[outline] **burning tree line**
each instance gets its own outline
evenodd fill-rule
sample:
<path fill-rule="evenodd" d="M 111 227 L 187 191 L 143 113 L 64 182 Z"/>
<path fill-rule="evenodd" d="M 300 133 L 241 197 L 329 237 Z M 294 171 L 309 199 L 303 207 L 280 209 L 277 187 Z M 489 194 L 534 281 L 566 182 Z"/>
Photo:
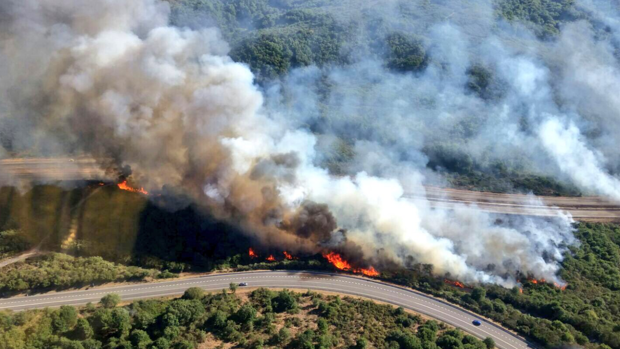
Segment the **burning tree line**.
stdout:
<path fill-rule="evenodd" d="M 341 254 L 331 251 L 333 252 L 325 252 L 321 255 L 333 266 L 339 270 L 352 272 L 356 274 L 361 274 L 372 277 L 379 276 L 379 273 L 374 267 L 370 266 L 367 268 L 357 268 L 352 266 L 350 262 L 345 259 Z M 444 279 L 444 283 L 463 289 L 470 288 L 463 283 L 457 280 Z M 548 282 L 544 279 L 527 278 L 528 281 L 536 285 Z M 259 255 L 255 252 L 253 248 L 249 248 L 248 254 L 252 259 L 259 258 Z M 298 259 L 297 257 L 293 257 L 289 252 L 283 251 L 284 259 L 291 260 Z M 265 259 L 270 262 L 274 262 L 277 260 L 272 253 Z M 554 282 L 553 285 L 561 290 L 565 290 L 567 285 L 560 285 Z M 522 287 L 519 287 L 520 292 L 523 293 Z M 522 280 L 518 280 L 519 284 L 521 284 Z"/>
<path fill-rule="evenodd" d="M 351 271 L 357 274 L 361 274 L 374 277 L 380 274 L 371 266 L 368 268 L 353 268 L 350 263 L 343 259 L 341 255 L 337 253 L 333 252 L 323 253 L 323 257 L 327 259 L 329 263 L 336 267 L 337 269 L 347 271 Z"/>
<path fill-rule="evenodd" d="M 372 265 L 367 268 L 355 267 L 339 253 L 331 251 L 332 252 L 323 252 L 322 255 L 328 262 L 338 270 L 347 271 L 357 274 L 362 274 L 366 276 L 374 277 L 379 276 L 379 273 Z M 141 187 L 140 188 L 131 186 L 128 182 L 127 179 L 121 178 L 117 184 L 117 187 L 122 190 L 149 195 L 148 191 Z M 445 283 L 458 288 L 466 289 L 471 288 L 458 280 L 443 279 Z M 526 280 L 534 285 L 547 283 L 546 279 L 538 279 L 527 277 Z M 296 260 L 299 258 L 286 251 L 282 251 L 285 260 Z M 249 248 L 248 254 L 250 258 L 255 259 L 259 258 L 259 255 L 255 252 L 253 248 Z M 272 254 L 270 254 L 264 259 L 269 262 L 276 262 L 277 258 Z M 552 285 L 561 290 L 565 290 L 567 285 L 561 285 L 555 282 Z M 523 293 L 523 288 L 519 286 L 520 293 Z M 522 285 L 522 280 L 517 280 L 518 284 Z"/>
<path fill-rule="evenodd" d="M 142 188 L 134 188 L 129 185 L 126 179 L 120 183 L 117 184 L 118 188 L 122 190 L 133 192 L 142 193 L 140 194 L 148 195 L 148 192 L 141 187 Z"/>
<path fill-rule="evenodd" d="M 352 272 L 356 274 L 362 274 L 366 276 L 375 277 L 379 275 L 379 273 L 372 265 L 367 268 L 357 267 L 352 266 L 351 262 L 347 261 L 340 253 L 333 252 L 325 252 L 321 255 L 333 266 L 339 270 Z M 127 179 L 121 178 L 117 184 L 117 187 L 122 190 L 146 195 L 150 194 L 142 187 L 133 187 L 128 183 Z M 251 259 L 255 259 L 260 258 L 258 254 L 253 248 L 249 248 L 248 254 Z M 300 258 L 294 257 L 291 253 L 284 251 L 282 253 L 285 260 L 296 260 Z M 269 262 L 276 262 L 277 260 L 273 254 L 270 254 L 264 259 Z M 99 183 L 100 187 L 105 183 Z"/>
<path fill-rule="evenodd" d="M 333 252 L 323 252 L 322 255 L 332 266 L 339 270 L 352 272 L 356 274 L 361 274 L 372 277 L 378 276 L 379 272 L 372 266 L 365 268 L 354 267 L 339 253 L 331 251 Z M 148 195 L 148 192 L 142 188 L 135 188 L 130 186 L 126 180 L 123 180 L 117 184 L 119 189 Z M 463 289 L 470 288 L 463 283 L 457 280 L 444 279 L 444 282 L 455 287 Z M 529 277 L 526 280 L 534 285 L 547 283 L 546 279 L 537 279 Z M 286 251 L 282 251 L 285 260 L 296 260 L 299 258 Z M 259 258 L 259 255 L 255 252 L 253 248 L 249 248 L 248 254 L 250 258 L 255 259 Z M 277 260 L 273 254 L 270 254 L 264 259 L 269 262 L 276 262 Z M 565 290 L 568 285 L 561 285 L 555 282 L 552 284 L 561 290 Z M 520 285 L 519 290 L 523 294 L 523 288 Z M 519 285 L 523 284 L 521 280 L 518 280 Z"/>
<path fill-rule="evenodd" d="M 468 289 L 470 288 L 460 281 L 454 280 L 445 279 L 444 282 L 447 284 L 463 289 Z M 527 281 L 535 285 L 547 283 L 546 279 L 542 278 L 544 279 L 527 278 Z M 567 285 L 561 285 L 555 282 L 552 284 L 557 288 L 563 291 L 566 289 Z M 517 281 L 519 285 L 519 292 L 523 294 L 522 282 L 521 280 L 517 280 Z"/>
<path fill-rule="evenodd" d="M 259 258 L 259 255 L 255 252 L 253 248 L 249 248 L 248 254 L 250 258 L 254 259 Z M 298 259 L 297 257 L 293 257 L 291 254 L 286 251 L 283 251 L 284 259 L 290 260 L 294 260 Z M 270 254 L 269 256 L 264 259 L 270 262 L 274 262 L 277 260 L 276 259 L 273 254 Z"/>
<path fill-rule="evenodd" d="M 348 271 L 352 272 L 356 274 L 362 274 L 368 276 L 375 277 L 379 275 L 379 272 L 375 268 L 371 266 L 367 268 L 358 268 L 352 267 L 351 263 L 344 259 L 341 254 L 334 252 L 324 252 L 322 255 L 331 265 L 340 270 L 344 271 Z M 250 258 L 254 259 L 259 258 L 259 255 L 255 252 L 253 248 L 249 248 L 248 254 Z M 288 251 L 283 251 L 284 259 L 291 260 L 296 260 L 299 258 L 292 256 Z M 271 254 L 264 259 L 270 262 L 275 262 L 276 260 L 273 254 Z"/>
<path fill-rule="evenodd" d="M 117 183 L 114 185 L 119 189 L 125 191 L 143 194 L 144 195 L 149 195 L 149 192 L 142 187 L 135 187 L 129 184 L 128 180 L 126 179 L 119 179 Z M 101 187 L 106 186 L 111 184 L 109 183 L 101 182 L 97 182 L 96 186 Z"/>

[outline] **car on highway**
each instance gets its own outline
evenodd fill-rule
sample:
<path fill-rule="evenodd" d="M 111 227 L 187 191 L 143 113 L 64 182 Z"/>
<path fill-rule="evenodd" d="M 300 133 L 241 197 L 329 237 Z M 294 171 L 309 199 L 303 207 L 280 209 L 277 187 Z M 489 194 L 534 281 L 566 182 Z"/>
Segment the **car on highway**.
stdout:
<path fill-rule="evenodd" d="M 239 286 L 248 286 L 248 283 L 246 282 L 243 282 L 239 283 Z"/>
<path fill-rule="evenodd" d="M 480 324 L 482 323 L 478 320 L 476 319 L 472 321 L 473 325 L 478 326 L 482 325 Z"/>

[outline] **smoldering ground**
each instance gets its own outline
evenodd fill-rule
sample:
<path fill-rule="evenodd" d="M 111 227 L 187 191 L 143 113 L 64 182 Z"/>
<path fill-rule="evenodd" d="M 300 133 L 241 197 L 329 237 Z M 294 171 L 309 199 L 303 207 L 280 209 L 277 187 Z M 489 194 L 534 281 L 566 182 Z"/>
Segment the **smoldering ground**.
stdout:
<path fill-rule="evenodd" d="M 421 12 L 413 23 L 390 21 L 407 13 L 395 0 L 374 13 L 339 17 L 344 22 L 370 15 L 377 17 L 391 30 L 419 35 L 427 59 L 417 72 L 398 72 L 361 47 L 351 47 L 348 66 L 305 67 L 258 88 L 248 67 L 229 58 L 229 47 L 216 28 L 191 29 L 169 26 L 169 5 L 159 0 L 102 0 L 86 5 L 74 0 L 11 0 L 0 4 L 0 79 L 1 123 L 13 131 L 2 141 L 24 149 L 36 145 L 53 155 L 76 150 L 115 161 L 114 166 L 130 166 L 133 176 L 148 189 L 180 188 L 217 217 L 234 222 L 265 245 L 314 252 L 326 247 L 346 250 L 364 260 L 382 259 L 402 264 L 411 259 L 434 266 L 436 274 L 448 273 L 464 281 L 512 284 L 519 272 L 559 282 L 556 274 L 566 246 L 574 243 L 570 216 L 542 219 L 493 216 L 462 205 L 450 211 L 433 210 L 425 199 L 405 199 L 405 191 L 423 191 L 424 182 L 442 177 L 427 168 L 429 146 L 452 138 L 459 152 L 483 162 L 498 159 L 519 162 L 531 170 L 571 182 L 588 192 L 620 198 L 615 170 L 617 161 L 615 98 L 596 82 L 604 81 L 607 88 L 618 83 L 613 41 L 598 37 L 590 22 L 567 23 L 556 40 L 542 41 L 525 28 L 496 19 L 490 2 L 470 2 L 445 15 L 456 4 L 448 0 L 429 6 L 413 1 L 406 2 Z M 322 166 L 328 150 L 343 139 L 353 148 L 351 164 L 337 177 Z M 489 94 L 477 94 L 466 88 L 474 65 L 493 73 Z M 331 111 L 328 121 L 322 112 L 326 104 Z M 579 44 L 591 47 L 585 52 L 573 48 Z M 330 87 L 327 93 L 320 86 L 327 81 Z"/>

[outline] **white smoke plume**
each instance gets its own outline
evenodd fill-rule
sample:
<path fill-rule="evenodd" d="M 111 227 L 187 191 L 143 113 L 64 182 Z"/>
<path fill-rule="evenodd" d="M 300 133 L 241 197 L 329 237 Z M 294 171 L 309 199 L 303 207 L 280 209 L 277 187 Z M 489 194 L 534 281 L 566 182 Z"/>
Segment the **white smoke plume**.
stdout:
<path fill-rule="evenodd" d="M 541 126 L 539 130 L 539 136 L 542 143 L 550 154 L 557 162 L 561 170 L 571 174 L 572 179 L 582 187 L 588 189 L 592 192 L 597 192 L 604 193 L 619 201 L 620 199 L 620 180 L 610 175 L 602 169 L 605 160 L 602 154 L 591 149 L 586 145 L 579 129 L 572 123 L 565 125 L 559 120 L 555 118 L 548 118 Z"/>
<path fill-rule="evenodd" d="M 380 149 L 379 153 L 394 157 L 400 163 L 416 163 L 427 178 L 437 175 L 423 169 L 437 140 L 464 159 L 469 157 L 485 167 L 499 161 L 534 174 L 551 177 L 576 186 L 586 195 L 602 195 L 620 202 L 617 190 L 618 174 L 620 170 L 618 98 L 614 92 L 620 82 L 617 54 L 620 12 L 616 3 L 603 0 L 577 1 L 576 7 L 588 13 L 589 19 L 565 24 L 555 40 L 540 40 L 517 22 L 509 24 L 497 19 L 491 3 L 442 1 L 432 4 L 413 0 L 397 2 L 417 15 L 413 24 L 402 10 L 389 5 L 372 12 L 361 3 L 359 13 L 340 20 L 353 22 L 360 16 L 369 21 L 380 20 L 391 24 L 395 31 L 410 31 L 422 38 L 431 62 L 427 68 L 414 74 L 404 74 L 386 69 L 384 62 L 368 54 L 360 54 L 352 64 L 340 67 L 304 68 L 295 70 L 282 82 L 276 82 L 267 95 L 267 105 L 276 109 L 272 94 L 286 96 L 288 105 L 283 113 L 296 125 L 322 123 L 322 107 L 329 106 L 328 132 L 354 139 L 356 147 Z M 580 132 L 580 144 L 565 141 L 560 137 L 543 137 L 543 126 L 557 119 L 575 126 Z M 469 78 L 468 67 L 483 66 L 493 77 L 483 98 L 465 90 Z M 384 166 L 365 162 L 367 151 L 360 151 L 363 159 L 356 159 L 350 173 L 365 170 L 373 174 L 382 174 Z M 331 91 L 326 98 L 320 94 L 321 84 L 329 86 Z M 319 141 L 319 147 L 332 142 L 328 136 Z M 609 27 L 600 28 L 602 22 Z"/>
<path fill-rule="evenodd" d="M 238 224 L 265 244 L 316 252 L 333 240 L 336 229 L 346 229 L 346 240 L 358 246 L 365 262 L 377 262 L 380 256 L 401 264 L 410 256 L 420 263 L 432 264 L 437 275 L 447 274 L 466 282 L 491 282 L 511 286 L 519 272 L 559 282 L 557 272 L 565 247 L 574 242 L 570 218 L 559 214 L 555 218 L 543 219 L 489 215 L 473 207 L 457 206 L 452 210 L 434 210 L 426 200 L 405 198 L 405 191 L 422 191 L 426 172 L 419 167 L 426 161 L 420 151 L 424 138 L 433 134 L 413 131 L 430 121 L 439 134 L 468 118 L 468 112 L 497 116 L 481 127 L 480 141 L 465 146 L 474 154 L 491 143 L 504 155 L 521 148 L 529 154 L 562 146 L 585 150 L 576 132 L 551 126 L 542 112 L 553 112 L 545 68 L 491 38 L 482 45 L 471 48 L 466 34 L 458 26 L 443 24 L 432 27 L 431 35 L 457 41 L 461 45 L 439 44 L 430 49 L 448 70 L 432 65 L 423 76 L 391 74 L 370 60 L 328 73 L 342 90 L 370 76 L 374 98 L 361 103 L 355 95 L 344 92 L 331 97 L 345 111 L 371 104 L 383 119 L 368 120 L 373 133 L 355 143 L 358 167 L 346 176 L 335 177 L 318 165 L 322 156 L 318 137 L 299 126 L 318 109 L 309 85 L 299 84 L 324 73 L 315 67 L 293 73 L 284 86 L 275 86 L 264 95 L 254 83 L 250 69 L 227 56 L 229 48 L 214 28 L 195 30 L 168 26 L 169 4 L 158 0 L 98 0 L 85 3 L 77 0 L 10 0 L 0 3 L 0 101 L 8 111 L 2 118 L 13 126 L 16 142 L 40 144 L 52 154 L 78 149 L 98 157 L 113 158 L 120 165 L 130 165 L 142 185 L 156 190 L 164 186 L 180 187 L 193 194 L 196 201 L 222 218 Z M 468 64 L 456 57 L 467 50 L 482 51 L 491 47 L 506 51 L 492 64 L 512 86 L 504 104 L 487 104 L 461 90 Z M 526 116 L 544 126 L 539 134 L 547 142 L 525 147 L 537 134 L 518 135 L 512 109 L 525 98 L 533 98 Z M 299 92 L 305 103 L 294 113 L 277 103 L 280 88 Z M 581 159 L 592 164 L 587 174 L 599 175 L 601 161 L 593 151 Z M 572 173 L 581 169 L 575 161 L 560 170 Z M 561 164 L 569 154 L 551 153 Z M 506 134 L 496 133 L 498 122 Z"/>

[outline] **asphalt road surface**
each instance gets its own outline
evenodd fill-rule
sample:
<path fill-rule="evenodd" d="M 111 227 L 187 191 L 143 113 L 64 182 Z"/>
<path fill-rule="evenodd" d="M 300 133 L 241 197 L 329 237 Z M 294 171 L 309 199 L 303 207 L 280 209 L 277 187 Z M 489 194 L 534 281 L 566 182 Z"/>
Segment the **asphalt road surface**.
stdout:
<path fill-rule="evenodd" d="M 101 167 L 95 159 L 89 158 L 18 158 L 14 159 L 6 159 L 0 160 L 0 179 L 3 174 L 14 178 L 30 180 L 97 180 L 112 179 Z"/>
<path fill-rule="evenodd" d="M 179 295 L 191 287 L 200 287 L 210 291 L 227 289 L 230 283 L 248 282 L 248 287 L 290 288 L 328 291 L 364 297 L 404 307 L 452 325 L 483 339 L 487 337 L 493 338 L 500 349 L 520 349 L 534 346 L 523 339 L 471 313 L 439 300 L 407 289 L 368 279 L 337 274 L 295 271 L 268 271 L 266 272 L 252 272 L 221 274 L 191 278 L 176 281 L 158 282 L 111 287 L 93 288 L 89 290 L 68 291 L 31 296 L 0 299 L 0 309 L 8 309 L 16 311 L 65 305 L 83 305 L 89 302 L 97 303 L 107 293 L 118 293 L 124 301 L 139 299 Z M 477 318 L 482 322 L 482 326 L 473 326 L 472 321 Z"/>
<path fill-rule="evenodd" d="M 520 194 L 510 194 L 483 192 L 454 189 L 449 188 L 425 187 L 425 193 L 408 193 L 406 196 L 414 200 L 418 198 L 424 198 L 429 201 L 432 207 L 449 209 L 457 205 L 465 205 L 474 206 L 478 209 L 489 212 L 535 216 L 555 216 L 560 212 L 570 213 L 575 220 L 581 221 L 604 222 L 620 222 L 620 204 L 604 198 L 591 196 L 579 197 L 568 197 L 536 196 Z"/>

